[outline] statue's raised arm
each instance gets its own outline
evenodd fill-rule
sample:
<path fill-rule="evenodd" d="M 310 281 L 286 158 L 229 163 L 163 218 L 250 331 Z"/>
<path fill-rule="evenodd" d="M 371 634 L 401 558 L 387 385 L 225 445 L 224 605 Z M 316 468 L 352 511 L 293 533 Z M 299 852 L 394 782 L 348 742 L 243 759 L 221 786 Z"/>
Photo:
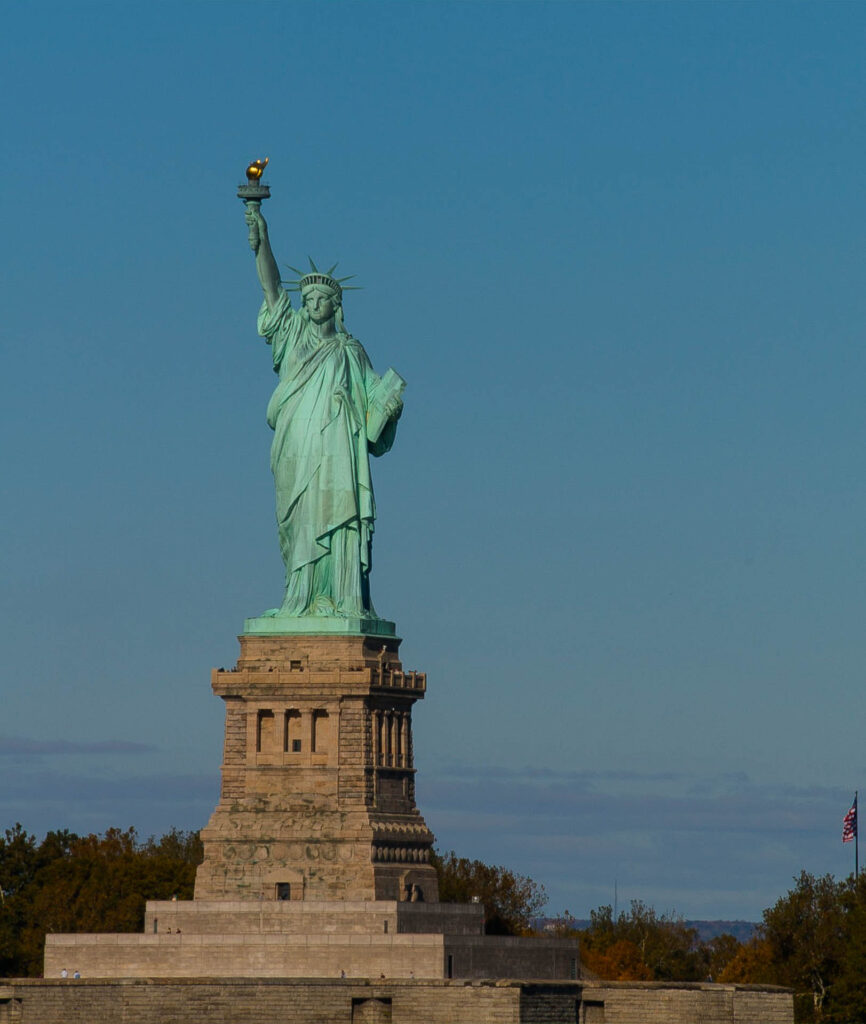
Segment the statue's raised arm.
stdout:
<path fill-rule="evenodd" d="M 249 241 L 256 258 L 256 268 L 268 308 L 273 311 L 279 298 L 281 284 L 280 273 L 270 245 L 267 223 L 261 213 L 260 202 L 246 202 L 245 207 L 245 219 L 249 229 Z"/>

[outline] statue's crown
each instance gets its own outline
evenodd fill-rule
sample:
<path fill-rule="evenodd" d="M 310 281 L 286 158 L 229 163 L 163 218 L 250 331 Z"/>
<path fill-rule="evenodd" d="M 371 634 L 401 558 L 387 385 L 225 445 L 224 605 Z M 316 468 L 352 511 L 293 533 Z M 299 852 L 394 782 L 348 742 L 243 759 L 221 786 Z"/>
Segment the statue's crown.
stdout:
<path fill-rule="evenodd" d="M 332 291 L 341 300 L 343 290 L 357 290 L 357 286 L 344 286 L 343 282 L 352 279 L 355 275 L 338 278 L 334 277 L 333 273 L 338 264 L 334 264 L 328 271 L 320 271 L 312 259 L 308 257 L 310 264 L 310 272 L 303 272 L 291 266 L 287 267 L 299 276 L 295 281 L 281 282 L 287 285 L 289 291 L 297 291 L 303 294 L 309 287 L 323 287 Z"/>

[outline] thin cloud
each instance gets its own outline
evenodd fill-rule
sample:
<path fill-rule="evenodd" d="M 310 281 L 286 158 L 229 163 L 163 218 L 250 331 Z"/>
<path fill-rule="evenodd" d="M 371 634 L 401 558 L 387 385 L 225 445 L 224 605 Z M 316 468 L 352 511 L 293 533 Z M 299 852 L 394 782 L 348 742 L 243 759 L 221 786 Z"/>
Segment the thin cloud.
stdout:
<path fill-rule="evenodd" d="M 582 910 L 612 901 L 615 879 L 624 906 L 629 898 L 642 898 L 662 909 L 678 908 L 691 917 L 711 916 L 757 920 L 762 910 L 776 900 L 802 868 L 818 873 L 847 870 L 836 865 L 842 814 L 851 801 L 847 789 L 828 786 L 793 786 L 755 781 L 742 771 L 696 774 L 681 772 L 560 772 L 534 766 L 502 768 L 461 764 L 425 772 L 418 780 L 418 801 L 442 848 L 508 866 L 545 883 L 553 909 Z"/>
<path fill-rule="evenodd" d="M 0 808 L 5 801 L 24 799 L 31 803 L 54 803 L 58 793 L 67 794 L 62 798 L 67 801 L 71 792 L 90 803 L 109 802 L 122 806 L 126 802 L 133 802 L 141 800 L 169 802 L 206 798 L 213 800 L 218 793 L 219 779 L 214 773 L 202 774 L 186 774 L 158 773 L 150 775 L 120 775 L 112 771 L 109 775 L 92 775 L 85 772 L 70 772 L 57 769 L 42 770 L 21 770 L 5 781 Z"/>
<path fill-rule="evenodd" d="M 641 773 L 631 770 L 575 770 L 563 771 L 541 766 L 528 765 L 520 767 L 497 765 L 468 765 L 460 763 L 454 763 L 446 766 L 437 765 L 435 772 L 436 776 L 462 778 L 468 775 L 478 778 L 519 779 L 547 779 L 590 783 L 597 781 L 673 781 L 693 778 L 686 773 L 670 771 Z"/>
<path fill-rule="evenodd" d="M 40 766 L 35 760 L 6 775 L 0 796 L 0 831 L 18 821 L 29 831 L 38 835 L 57 828 L 68 828 L 76 833 L 101 832 L 108 828 L 135 825 L 140 835 L 158 834 L 176 826 L 184 829 L 199 828 L 208 818 L 219 797 L 219 778 L 213 772 L 205 775 L 161 773 L 143 776 L 109 774 L 105 776 Z"/>
<path fill-rule="evenodd" d="M 0 756 L 32 757 L 45 756 L 118 754 L 118 753 L 141 754 L 154 752 L 158 749 L 155 745 L 131 741 L 114 740 L 90 742 L 78 742 L 66 740 L 38 740 L 22 737 L 0 736 Z"/>
<path fill-rule="evenodd" d="M 468 828 L 473 822 L 488 829 L 538 835 L 609 835 L 641 829 L 650 832 L 725 834 L 742 838 L 769 834 L 793 838 L 835 829 L 836 819 L 848 796 L 847 791 L 830 787 L 787 787 L 776 784 L 759 784 L 738 773 L 699 777 L 684 774 L 661 777 L 657 774 L 637 775 L 626 784 L 604 772 L 591 780 L 583 776 L 569 780 L 532 769 L 519 773 L 511 768 L 498 774 L 485 767 L 479 771 L 464 767 L 459 774 L 437 773 L 419 779 L 418 796 L 422 809 Z"/>

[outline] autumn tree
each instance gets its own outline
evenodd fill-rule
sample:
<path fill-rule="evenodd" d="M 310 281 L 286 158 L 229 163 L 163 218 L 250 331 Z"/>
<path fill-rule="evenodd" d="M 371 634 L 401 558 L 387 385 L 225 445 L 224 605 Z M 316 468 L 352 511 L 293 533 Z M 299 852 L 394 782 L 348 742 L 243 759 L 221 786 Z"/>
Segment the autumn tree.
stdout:
<path fill-rule="evenodd" d="M 862 980 L 866 971 L 866 888 L 853 880 L 836 881 L 832 875 L 816 876 L 804 871 L 794 879 L 794 887 L 763 913 L 763 919 L 755 937 L 730 960 L 718 979 L 725 982 L 778 984 L 795 990 L 795 1019 L 799 1022 L 846 1022 L 866 1019 L 866 995 Z"/>
<path fill-rule="evenodd" d="M 441 902 L 481 902 L 485 910 L 485 930 L 487 934 L 512 935 L 526 935 L 531 933 L 533 922 L 547 904 L 547 897 L 543 886 L 504 867 L 488 865 L 481 861 L 458 857 L 453 851 L 441 854 L 435 850 L 430 861 L 437 870 L 439 881 L 439 897 Z"/>
<path fill-rule="evenodd" d="M 843 1024 L 852 1021 L 866 1020 L 866 938 L 866 874 L 857 879 L 849 878 L 845 884 L 841 898 L 841 903 L 845 919 L 845 940 L 838 965 L 838 973 L 831 988 L 829 1004 L 826 1008 L 826 1019 Z"/>
<path fill-rule="evenodd" d="M 615 918 L 609 904 L 592 911 L 590 927 L 582 933 L 582 961 L 587 968 L 607 980 L 704 980 L 708 974 L 708 951 L 699 941 L 695 929 L 688 927 L 682 917 L 675 914 L 659 913 L 640 900 L 632 900 L 629 911 L 623 911 Z"/>
<path fill-rule="evenodd" d="M 40 844 L 18 825 L 0 840 L 0 887 L 4 892 L 0 908 L 0 974 L 7 976 L 40 975 L 46 932 L 134 932 L 142 930 L 146 899 L 192 898 L 196 865 L 201 861 L 201 846 L 197 834 L 173 830 L 161 838 L 139 842 L 135 830 L 110 829 L 102 835 L 78 836 L 68 832 L 49 832 Z"/>
<path fill-rule="evenodd" d="M 771 944 L 764 938 L 756 934 L 748 941 L 740 945 L 738 950 L 730 957 L 717 977 L 713 979 L 722 983 L 755 984 L 776 984 L 776 972 Z"/>
<path fill-rule="evenodd" d="M 832 875 L 817 877 L 803 870 L 790 891 L 770 908 L 764 911 L 760 935 L 767 941 L 775 968 L 775 982 L 794 988 L 798 996 L 798 1016 L 799 1020 L 822 1019 L 831 981 L 838 972 L 845 944 L 845 916 L 841 898 L 846 884 L 836 882 Z"/>
<path fill-rule="evenodd" d="M 706 966 L 706 979 L 713 982 L 719 982 L 723 973 L 727 970 L 728 965 L 738 956 L 743 945 L 733 934 L 723 933 L 701 944 L 702 953 Z"/>
<path fill-rule="evenodd" d="M 20 973 L 19 936 L 27 920 L 27 906 L 26 893 L 37 871 L 37 846 L 35 837 L 28 834 L 19 823 L 13 829 L 6 829 L 4 838 L 0 839 L 0 976 L 8 976 Z"/>

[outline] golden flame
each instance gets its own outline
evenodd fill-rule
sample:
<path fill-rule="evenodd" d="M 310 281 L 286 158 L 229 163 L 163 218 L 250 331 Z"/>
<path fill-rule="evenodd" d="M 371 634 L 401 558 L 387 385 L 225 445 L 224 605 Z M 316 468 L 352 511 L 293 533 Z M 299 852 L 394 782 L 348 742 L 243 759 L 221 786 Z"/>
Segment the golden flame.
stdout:
<path fill-rule="evenodd" d="M 259 159 L 252 162 L 246 169 L 246 176 L 249 182 L 257 182 L 262 176 L 265 168 L 269 161 L 268 156 L 263 160 Z"/>

